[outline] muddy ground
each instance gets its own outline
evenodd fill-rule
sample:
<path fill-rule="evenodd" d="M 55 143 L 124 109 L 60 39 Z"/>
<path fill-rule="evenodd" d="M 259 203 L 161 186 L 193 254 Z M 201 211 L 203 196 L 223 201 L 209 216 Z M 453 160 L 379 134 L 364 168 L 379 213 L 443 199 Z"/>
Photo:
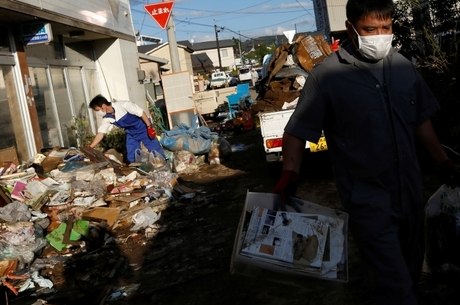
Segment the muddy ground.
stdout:
<path fill-rule="evenodd" d="M 177 201 L 166 203 L 158 224 L 158 231 L 147 239 L 142 231 L 137 234 L 126 230 L 100 231 L 93 232 L 93 246 L 83 253 L 76 253 L 63 264 L 57 263 L 54 272 L 55 288 L 51 291 L 25 292 L 16 297 L 10 295 L 9 304 L 32 304 L 39 299 L 48 301 L 40 304 L 112 304 L 121 305 L 154 304 L 183 305 L 187 304 L 212 305 L 262 304 L 266 305 L 327 304 L 341 305 L 372 304 L 372 293 L 364 276 L 365 272 L 351 236 L 349 238 L 349 283 L 341 283 L 307 278 L 293 282 L 280 277 L 274 273 L 261 275 L 253 272 L 250 276 L 230 273 L 230 263 L 235 235 L 247 192 L 269 192 L 275 183 L 281 167 L 266 163 L 259 129 L 243 133 L 226 135 L 235 150 L 230 158 L 219 165 L 206 165 L 196 174 L 182 175 L 179 183 L 183 188 L 183 196 L 177 195 Z M 326 153 L 306 155 L 306 162 L 298 194 L 301 198 L 333 208 L 340 208 Z M 421 287 L 423 304 L 457 304 L 460 294 L 452 285 L 454 279 L 458 285 L 458 278 L 441 277 L 425 274 Z M 427 175 L 426 179 L 435 184 L 431 175 Z M 197 194 L 193 199 L 188 194 Z M 63 270 L 58 270 L 60 265 L 64 265 Z"/>

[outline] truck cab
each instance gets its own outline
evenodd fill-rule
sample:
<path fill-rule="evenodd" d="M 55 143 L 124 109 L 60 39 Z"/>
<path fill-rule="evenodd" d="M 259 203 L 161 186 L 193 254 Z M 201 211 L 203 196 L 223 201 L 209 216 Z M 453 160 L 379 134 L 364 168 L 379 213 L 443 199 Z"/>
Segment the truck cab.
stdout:
<path fill-rule="evenodd" d="M 239 76 L 238 74 L 239 81 L 240 83 L 247 82 L 251 82 L 252 78 L 251 72 L 250 68 L 244 67 L 239 69 Z"/>
<path fill-rule="evenodd" d="M 228 78 L 226 73 L 225 72 L 217 71 L 211 74 L 210 88 L 213 89 L 228 87 Z"/>

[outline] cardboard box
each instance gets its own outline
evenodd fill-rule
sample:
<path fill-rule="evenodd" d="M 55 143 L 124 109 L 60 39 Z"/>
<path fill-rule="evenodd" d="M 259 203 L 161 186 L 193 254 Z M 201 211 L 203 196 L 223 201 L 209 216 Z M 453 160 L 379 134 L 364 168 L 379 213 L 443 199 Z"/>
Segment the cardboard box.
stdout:
<path fill-rule="evenodd" d="M 283 282 L 289 284 L 302 285 L 306 280 L 310 280 L 314 278 L 342 282 L 348 282 L 348 244 L 347 240 L 348 230 L 348 214 L 341 211 L 332 209 L 313 203 L 296 198 L 292 198 L 301 208 L 301 213 L 327 216 L 343 224 L 340 234 L 343 238 L 340 247 L 344 247 L 339 251 L 335 252 L 340 261 L 335 269 L 323 274 L 316 272 L 310 272 L 305 269 L 301 270 L 271 262 L 267 259 L 246 255 L 241 251 L 245 237 L 247 228 L 248 220 L 251 216 L 251 211 L 256 207 L 260 207 L 272 210 L 280 196 L 270 193 L 266 193 L 248 192 L 236 234 L 231 261 L 230 272 L 234 274 L 240 274 L 260 278 L 268 278 L 278 282 Z M 288 207 L 288 212 L 296 212 L 290 207 Z M 330 248 L 332 252 L 332 245 Z"/>
<path fill-rule="evenodd" d="M 19 162 L 16 149 L 15 147 L 7 147 L 9 148 L 0 149 L 0 167 L 3 166 L 8 166 L 12 163 L 19 165 Z"/>

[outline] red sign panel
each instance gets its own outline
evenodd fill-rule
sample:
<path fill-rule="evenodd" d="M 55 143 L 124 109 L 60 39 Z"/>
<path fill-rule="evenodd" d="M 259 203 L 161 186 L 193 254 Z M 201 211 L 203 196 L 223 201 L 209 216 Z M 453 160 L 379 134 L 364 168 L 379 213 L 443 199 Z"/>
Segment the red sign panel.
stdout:
<path fill-rule="evenodd" d="M 160 27 L 164 29 L 168 23 L 172 10 L 174 3 L 174 1 L 165 1 L 167 2 L 163 2 L 152 4 L 148 4 L 144 6 L 144 8 L 152 17 L 158 24 Z"/>

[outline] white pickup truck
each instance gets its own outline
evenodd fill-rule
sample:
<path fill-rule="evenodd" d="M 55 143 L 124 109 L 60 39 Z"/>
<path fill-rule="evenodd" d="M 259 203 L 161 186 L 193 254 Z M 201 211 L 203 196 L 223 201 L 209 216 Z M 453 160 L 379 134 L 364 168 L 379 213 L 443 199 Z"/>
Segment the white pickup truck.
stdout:
<path fill-rule="evenodd" d="M 249 82 L 251 82 L 252 78 L 252 76 L 250 68 L 246 68 L 246 67 L 244 68 L 240 68 L 239 71 L 238 78 L 240 83 Z"/>
<path fill-rule="evenodd" d="M 263 143 L 266 154 L 266 159 L 268 162 L 277 161 L 282 161 L 282 139 L 285 127 L 295 109 L 288 109 L 272 112 L 263 112 L 259 114 L 260 122 L 260 128 L 263 140 Z M 322 136 L 317 144 L 309 142 L 306 143 L 306 148 L 312 152 L 327 150 L 326 142 L 324 136 Z"/>
<path fill-rule="evenodd" d="M 212 73 L 210 83 L 210 88 L 213 89 L 228 87 L 229 85 L 228 77 L 226 73 L 217 71 L 217 72 Z"/>

